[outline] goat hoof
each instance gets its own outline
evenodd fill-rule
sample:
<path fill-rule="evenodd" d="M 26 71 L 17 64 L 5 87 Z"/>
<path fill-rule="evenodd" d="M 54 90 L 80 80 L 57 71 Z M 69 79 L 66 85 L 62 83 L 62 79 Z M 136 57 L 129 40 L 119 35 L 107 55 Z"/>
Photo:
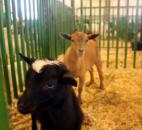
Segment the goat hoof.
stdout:
<path fill-rule="evenodd" d="M 104 87 L 101 86 L 100 89 L 103 90 L 104 90 Z"/>
<path fill-rule="evenodd" d="M 88 87 L 92 85 L 94 83 L 92 82 L 87 82 L 86 85 Z"/>

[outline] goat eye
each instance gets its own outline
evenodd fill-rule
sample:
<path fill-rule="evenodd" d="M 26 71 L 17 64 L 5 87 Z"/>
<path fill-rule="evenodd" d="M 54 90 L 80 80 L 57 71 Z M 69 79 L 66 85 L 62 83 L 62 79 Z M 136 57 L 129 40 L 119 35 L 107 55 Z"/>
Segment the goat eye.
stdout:
<path fill-rule="evenodd" d="M 55 87 L 55 85 L 53 84 L 47 84 L 47 87 L 50 89 Z"/>
<path fill-rule="evenodd" d="M 72 40 L 71 38 L 71 42 L 74 42 L 73 38 Z"/>
<path fill-rule="evenodd" d="M 88 38 L 85 42 L 86 44 L 88 42 Z"/>
<path fill-rule="evenodd" d="M 52 89 L 56 86 L 53 84 L 47 83 L 47 84 L 43 86 L 43 90 L 47 90 Z"/>

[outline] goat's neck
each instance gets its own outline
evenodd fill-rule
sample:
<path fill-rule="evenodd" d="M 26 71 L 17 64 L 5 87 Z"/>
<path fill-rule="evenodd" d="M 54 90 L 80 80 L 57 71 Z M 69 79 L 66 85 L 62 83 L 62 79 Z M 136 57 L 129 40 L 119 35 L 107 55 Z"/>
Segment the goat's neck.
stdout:
<path fill-rule="evenodd" d="M 70 88 L 66 90 L 66 92 L 65 96 L 61 102 L 58 102 L 60 103 L 50 108 L 47 106 L 46 108 L 46 106 L 40 110 L 38 112 L 38 118 L 41 124 L 42 128 L 42 130 L 46 130 L 48 127 L 49 125 L 50 127 L 50 121 L 54 121 L 52 123 L 52 125 L 59 125 L 60 127 L 64 127 L 62 126 L 60 126 L 60 121 L 62 123 L 66 121 L 66 120 L 63 119 L 66 117 L 72 117 L 72 109 L 75 101 L 76 103 L 77 99 L 75 99 L 75 95 L 72 89 L 72 91 L 69 90 Z M 58 122 L 59 124 L 55 124 Z M 61 121 L 58 120 L 61 119 Z M 60 129 L 63 130 L 63 129 L 64 128 Z M 45 127 L 46 129 L 43 128 Z M 74 114 L 73 116 L 75 116 Z M 66 128 L 65 130 L 67 130 Z M 70 130 L 69 128 L 68 130 Z M 69 120 L 70 122 L 70 119 Z"/>
<path fill-rule="evenodd" d="M 65 57 L 65 65 L 67 63 L 68 64 L 69 63 L 75 65 L 78 61 L 80 57 L 79 58 L 76 51 L 73 47 L 72 45 L 69 49 L 69 51 L 68 49 Z"/>

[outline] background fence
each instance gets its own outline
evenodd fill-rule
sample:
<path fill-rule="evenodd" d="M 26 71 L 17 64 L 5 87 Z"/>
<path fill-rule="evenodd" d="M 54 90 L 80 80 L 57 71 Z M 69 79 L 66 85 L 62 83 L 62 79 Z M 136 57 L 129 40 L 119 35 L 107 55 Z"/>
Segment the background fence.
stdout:
<path fill-rule="evenodd" d="M 92 7 L 92 10 L 91 10 L 93 14 L 92 13 L 91 23 L 90 21 L 90 17 L 89 15 L 90 9 L 89 7 L 77 8 L 77 12 L 78 16 L 81 10 L 83 11 L 81 18 L 82 16 L 82 21 L 80 21 L 80 17 L 77 18 L 78 23 L 79 22 L 83 22 L 79 24 L 83 24 L 78 28 L 86 32 L 91 31 L 95 32 L 93 31 L 99 32 L 100 30 L 101 40 L 107 40 L 109 36 L 111 40 L 117 39 L 117 33 L 118 33 L 119 38 L 122 40 L 127 40 L 129 41 L 134 39 L 134 35 L 136 35 L 137 39 L 138 39 L 142 40 L 141 31 L 142 26 L 141 23 L 142 18 L 142 14 L 140 12 L 138 16 L 134 15 L 136 11 L 136 10 L 142 11 L 141 7 L 138 7 L 138 10 L 137 7 L 135 6 L 129 6 L 129 8 L 126 7 L 128 6 L 120 6 L 119 9 L 120 15 L 119 13 L 119 18 L 118 22 L 119 26 L 119 32 L 117 32 L 117 12 L 118 8 L 117 6 L 113 6 L 109 7 L 109 16 L 106 16 L 106 12 L 105 14 L 107 8 L 105 7 L 101 7 L 101 14 L 99 14 L 100 7 Z M 119 47 L 125 47 L 124 45 L 120 44 Z M 128 23 L 128 27 L 126 30 L 126 26 Z M 106 47 L 103 43 L 102 47 Z M 111 47 L 117 47 L 113 45 L 112 45 Z M 136 31 L 136 26 L 138 26 L 137 29 Z M 129 33 L 124 33 L 124 32 L 128 32 Z M 137 22 L 136 24 L 136 20 L 138 20 Z M 127 13 L 128 10 L 128 15 Z M 100 24 L 100 29 L 99 27 Z M 127 19 L 128 17 L 128 21 Z"/>
<path fill-rule="evenodd" d="M 6 101 L 10 106 L 14 98 L 18 98 L 21 92 L 23 92 L 25 75 L 27 67 L 25 63 L 20 60 L 18 53 L 20 52 L 25 55 L 30 57 L 41 58 L 57 58 L 60 54 L 64 53 L 66 49 L 70 44 L 69 42 L 64 40 L 60 38 L 59 34 L 60 32 L 71 33 L 75 31 L 75 30 L 87 32 L 95 32 L 100 34 L 98 41 L 100 49 L 106 51 L 106 58 L 105 63 L 109 68 L 110 62 L 110 53 L 113 48 L 115 59 L 115 63 L 114 61 L 115 68 L 118 68 L 120 63 L 119 62 L 120 49 L 123 50 L 123 66 L 125 69 L 128 65 L 128 51 L 132 54 L 131 58 L 132 62 L 131 66 L 135 68 L 137 65 L 137 52 L 140 59 L 140 68 L 142 68 L 142 53 L 137 51 L 135 47 L 132 52 L 131 45 L 132 41 L 142 41 L 142 0 L 137 0 L 134 2 L 131 0 L 93 0 L 69 0 L 64 0 L 60 1 L 56 0 L 0 0 L 0 64 L 2 68 L 1 74 L 3 75 L 3 79 L 0 79 L 0 84 L 4 89 L 4 94 L 7 96 Z M 1 100 L 0 105 L 2 105 L 4 99 L 0 98 Z M 0 93 L 0 97 L 3 97 L 3 93 Z M 1 117 L 0 119 L 0 125 L 2 122 Z M 0 112 L 4 113 L 1 109 Z M 3 85 L 1 82 L 3 80 Z"/>

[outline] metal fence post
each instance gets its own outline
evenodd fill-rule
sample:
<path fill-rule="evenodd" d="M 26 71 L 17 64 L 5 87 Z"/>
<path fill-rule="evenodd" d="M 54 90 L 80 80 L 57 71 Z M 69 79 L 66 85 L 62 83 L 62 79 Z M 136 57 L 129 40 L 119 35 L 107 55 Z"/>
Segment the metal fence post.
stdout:
<path fill-rule="evenodd" d="M 13 49 L 11 35 L 12 37 L 11 32 L 11 18 L 10 20 L 11 17 L 9 13 L 10 11 L 10 0 L 5 0 L 5 6 L 6 14 L 6 18 L 7 32 L 8 43 L 9 55 L 10 59 L 11 71 L 12 82 L 13 84 L 14 96 L 15 98 L 19 98 L 18 97 L 17 82 L 16 81 L 15 66 L 14 63 L 15 62 L 14 55 L 14 50 Z"/>
<path fill-rule="evenodd" d="M 108 28 L 107 41 L 107 67 L 109 67 L 110 53 L 110 26 L 109 28 L 110 24 L 110 2 L 112 1 L 107 1 L 106 7 L 105 11 L 106 9 L 106 17 L 105 17 L 108 23 Z"/>
<path fill-rule="evenodd" d="M 127 66 L 127 55 L 128 41 L 128 30 L 129 16 L 129 0 L 127 0 L 127 4 L 126 13 L 126 36 L 125 47 L 125 51 L 124 64 L 124 68 L 128 67 Z"/>
<path fill-rule="evenodd" d="M 13 14 L 13 18 L 14 30 L 14 39 L 15 43 L 14 41 L 15 45 L 16 56 L 17 64 L 18 75 L 18 79 L 19 89 L 21 93 L 23 90 L 22 75 L 21 71 L 22 73 L 21 69 L 20 60 L 18 53 L 19 53 L 19 46 L 18 35 L 17 26 L 16 11 L 15 2 L 17 1 L 13 0 L 12 1 L 12 9 L 13 13 L 11 14 Z"/>
<path fill-rule="evenodd" d="M 4 88 L 3 90 L 4 85 L 3 80 L 2 68 L 1 57 L 0 60 L 0 130 L 10 130 L 8 116 L 8 111 L 6 105 L 4 93 Z"/>
<path fill-rule="evenodd" d="M 139 0 L 137 0 L 136 3 L 136 8 L 137 6 L 136 11 L 135 24 L 135 29 L 134 40 L 137 41 L 138 39 L 138 19 L 139 21 L 138 17 L 139 5 Z M 136 68 L 136 60 L 137 56 L 136 58 L 137 53 L 135 48 L 134 47 L 133 60 L 133 68 Z"/>
<path fill-rule="evenodd" d="M 117 33 L 116 46 L 116 58 L 115 56 L 116 60 L 115 67 L 118 68 L 118 58 L 119 54 L 118 56 L 119 50 L 119 34 L 120 36 L 119 31 L 119 25 L 120 27 L 119 23 L 120 9 L 120 0 L 118 0 L 117 7 Z"/>
<path fill-rule="evenodd" d="M 3 29 L 3 5 L 2 0 L 0 0 L 0 47 L 2 59 L 3 70 L 4 74 L 4 78 L 6 89 L 7 98 L 9 106 L 11 104 L 12 100 L 10 89 L 10 86 L 8 74 L 7 61 L 6 52 L 5 43 Z"/>

